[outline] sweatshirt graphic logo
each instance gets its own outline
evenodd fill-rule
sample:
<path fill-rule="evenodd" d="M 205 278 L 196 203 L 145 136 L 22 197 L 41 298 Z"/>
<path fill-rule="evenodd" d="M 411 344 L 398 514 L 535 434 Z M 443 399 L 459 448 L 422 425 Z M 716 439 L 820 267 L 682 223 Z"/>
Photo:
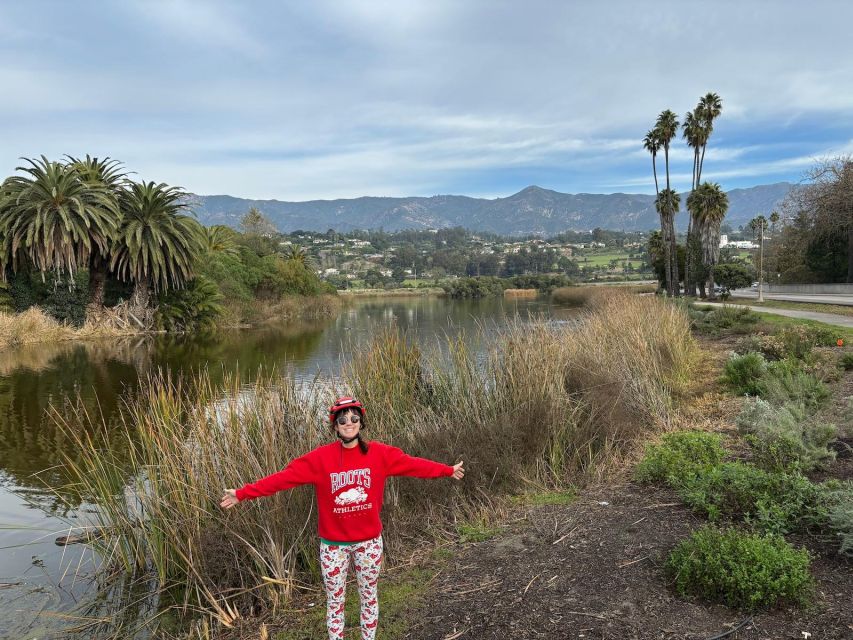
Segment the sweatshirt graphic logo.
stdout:
<path fill-rule="evenodd" d="M 361 487 L 355 487 L 342 492 L 336 496 L 334 500 L 336 504 L 341 506 L 360 503 L 365 501 L 367 498 L 367 492 Z"/>
<path fill-rule="evenodd" d="M 331 489 L 331 493 L 334 494 L 341 490 L 350 487 L 364 488 L 361 492 L 366 496 L 364 489 L 370 489 L 371 485 L 371 472 L 370 468 L 365 468 L 339 472 L 334 472 L 330 473 Z"/>

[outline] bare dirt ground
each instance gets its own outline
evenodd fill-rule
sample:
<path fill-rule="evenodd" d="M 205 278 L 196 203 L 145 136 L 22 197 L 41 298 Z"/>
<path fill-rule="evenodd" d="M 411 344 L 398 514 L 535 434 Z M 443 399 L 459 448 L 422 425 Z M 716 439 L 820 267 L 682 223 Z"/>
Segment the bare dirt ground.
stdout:
<path fill-rule="evenodd" d="M 593 490 L 571 506 L 530 508 L 524 520 L 496 539 L 468 546 L 440 573 L 415 619 L 419 621 L 404 637 L 417 640 L 536 638 L 653 639 L 709 639 L 732 629 L 749 616 L 722 606 L 690 602 L 679 598 L 668 588 L 661 568 L 672 547 L 705 521 L 691 514 L 671 491 L 626 484 Z M 781 610 L 757 614 L 744 627 L 727 637 L 735 639 L 804 639 L 809 632 L 812 639 L 853 639 L 853 562 L 836 555 L 836 545 L 822 540 L 796 540 L 813 552 L 813 573 L 818 585 L 818 601 L 812 611 Z"/>
<path fill-rule="evenodd" d="M 817 585 L 816 602 L 810 610 L 782 609 L 750 615 L 723 606 L 679 599 L 666 582 L 662 566 L 673 547 L 706 521 L 686 509 L 673 491 L 625 482 L 587 489 L 579 500 L 571 505 L 525 508 L 501 535 L 489 541 L 463 546 L 434 580 L 428 594 L 411 617 L 413 622 L 404 637 L 413 640 L 579 638 L 617 640 L 707 640 L 727 638 L 733 640 L 853 640 L 853 560 L 838 555 L 836 540 L 806 536 L 788 537 L 793 544 L 806 547 L 812 555 L 812 572 Z M 715 406 L 712 429 L 730 436 L 730 450 L 736 457 L 742 453 L 732 422 L 737 406 L 723 407 L 717 394 L 695 399 L 708 420 L 707 406 Z M 829 469 L 812 474 L 812 480 L 853 479 L 853 438 L 848 424 L 838 424 L 845 431 L 837 447 L 838 459 Z M 837 419 L 846 415 L 846 397 L 853 395 L 853 375 L 849 371 L 834 389 L 833 413 Z"/>

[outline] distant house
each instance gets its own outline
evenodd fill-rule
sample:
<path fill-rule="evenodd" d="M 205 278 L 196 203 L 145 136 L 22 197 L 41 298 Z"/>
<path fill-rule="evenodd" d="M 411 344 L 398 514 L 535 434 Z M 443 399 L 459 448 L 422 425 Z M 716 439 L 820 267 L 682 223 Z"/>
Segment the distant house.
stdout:
<path fill-rule="evenodd" d="M 323 274 L 327 276 L 332 275 L 338 275 L 340 271 L 336 268 L 328 268 L 324 270 Z"/>

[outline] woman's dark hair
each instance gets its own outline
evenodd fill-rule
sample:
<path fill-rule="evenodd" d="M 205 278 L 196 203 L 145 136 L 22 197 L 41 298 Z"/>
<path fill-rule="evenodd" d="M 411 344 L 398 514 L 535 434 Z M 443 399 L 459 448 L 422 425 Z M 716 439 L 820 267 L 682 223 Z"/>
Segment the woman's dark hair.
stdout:
<path fill-rule="evenodd" d="M 337 432 L 336 420 L 342 414 L 350 412 L 356 413 L 360 416 L 361 425 L 357 438 L 359 448 L 363 454 L 367 454 L 369 446 L 362 436 L 362 431 L 366 426 L 364 413 L 357 407 L 347 407 L 335 412 L 332 423 L 333 429 Z"/>

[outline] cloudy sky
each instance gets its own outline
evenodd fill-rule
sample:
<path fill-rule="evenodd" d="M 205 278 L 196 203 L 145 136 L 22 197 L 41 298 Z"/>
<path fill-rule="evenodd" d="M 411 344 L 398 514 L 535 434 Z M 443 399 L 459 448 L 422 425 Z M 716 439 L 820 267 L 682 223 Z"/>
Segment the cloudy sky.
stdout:
<path fill-rule="evenodd" d="M 798 179 L 817 158 L 853 152 L 853 2 L 757 0 L 695 2 L 483 0 L 332 0 L 235 2 L 160 0 L 12 0 L 0 2 L 0 176 L 11 175 L 21 156 L 107 155 L 121 160 L 142 179 L 162 181 L 199 193 L 290 200 L 385 195 L 463 194 L 488 197 L 507 196 L 530 184 L 567 192 L 652 192 L 651 163 L 640 142 L 661 109 L 670 108 L 683 116 L 706 91 L 716 91 L 725 103 L 707 154 L 705 176 L 729 188 Z M 677 189 L 690 188 L 690 151 L 679 139 L 670 159 Z"/>

